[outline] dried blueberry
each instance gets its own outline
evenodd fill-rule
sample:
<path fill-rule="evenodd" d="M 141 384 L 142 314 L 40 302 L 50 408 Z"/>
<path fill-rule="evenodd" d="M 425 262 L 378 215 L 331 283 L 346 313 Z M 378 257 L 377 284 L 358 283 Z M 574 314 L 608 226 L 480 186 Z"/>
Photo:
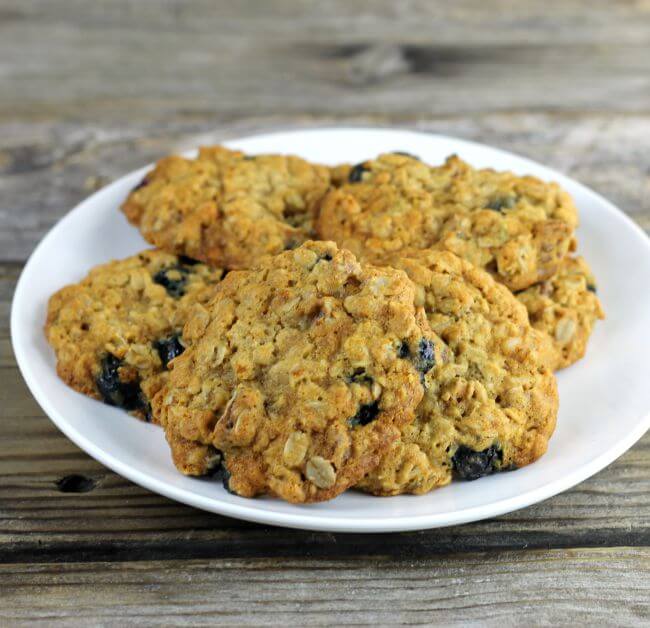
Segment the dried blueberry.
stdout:
<path fill-rule="evenodd" d="M 164 286 L 170 296 L 177 298 L 183 296 L 189 270 L 179 265 L 160 270 L 153 277 L 154 282 Z"/>
<path fill-rule="evenodd" d="M 299 246 L 299 242 L 293 239 L 289 239 L 285 245 L 284 250 L 291 250 L 295 249 Z"/>
<path fill-rule="evenodd" d="M 153 345 L 159 355 L 164 367 L 167 368 L 170 361 L 184 352 L 185 348 L 181 343 L 178 335 L 177 334 L 170 337 L 154 342 Z"/>
<path fill-rule="evenodd" d="M 200 260 L 196 260 L 190 257 L 183 255 L 182 255 L 178 257 L 179 263 L 184 266 L 193 266 L 201 262 L 198 261 Z"/>
<path fill-rule="evenodd" d="M 222 461 L 211 473 L 212 477 L 217 480 L 221 480 L 223 486 L 225 490 L 232 495 L 239 496 L 230 486 L 231 474 L 223 464 Z"/>
<path fill-rule="evenodd" d="M 510 196 L 508 197 L 496 197 L 491 200 L 486 204 L 486 208 L 492 210 L 501 212 L 504 209 L 509 209 L 513 207 L 516 203 L 516 199 Z"/>
<path fill-rule="evenodd" d="M 145 176 L 132 190 L 132 192 L 134 192 L 144 187 L 148 184 L 148 182 L 146 178 Z"/>
<path fill-rule="evenodd" d="M 406 341 L 402 341 L 399 346 L 397 352 L 398 357 L 402 359 L 406 358 L 410 355 L 410 350 L 407 342 Z"/>
<path fill-rule="evenodd" d="M 502 453 L 496 446 L 492 446 L 482 452 L 475 451 L 465 446 L 461 445 L 457 450 L 452 458 L 453 467 L 456 474 L 460 479 L 472 481 L 493 473 L 499 469 L 502 458 Z"/>
<path fill-rule="evenodd" d="M 586 285 L 588 291 L 595 293 L 597 293 L 597 286 L 594 284 L 592 284 L 588 283 L 587 286 Z"/>
<path fill-rule="evenodd" d="M 414 361 L 416 367 L 421 374 L 424 375 L 435 366 L 436 361 L 435 356 L 435 348 L 433 342 L 423 337 L 418 344 L 418 351 Z"/>
<path fill-rule="evenodd" d="M 142 394 L 140 399 L 142 405 L 141 409 L 144 415 L 145 422 L 150 423 L 152 419 L 152 412 L 150 403 L 144 398 Z"/>
<path fill-rule="evenodd" d="M 351 383 L 356 383 L 361 384 L 372 385 L 374 379 L 366 373 L 365 369 L 361 368 L 356 368 L 352 374 L 348 378 Z"/>
<path fill-rule="evenodd" d="M 356 164 L 350 171 L 348 177 L 348 182 L 353 183 L 361 182 L 363 178 L 363 174 L 370 171 L 369 168 L 365 167 L 364 164 Z"/>
<path fill-rule="evenodd" d="M 106 404 L 122 408 L 128 411 L 135 410 L 145 410 L 146 406 L 140 389 L 139 382 L 135 381 L 123 382 L 119 376 L 119 369 L 121 365 L 121 361 L 110 353 L 102 361 L 101 370 L 96 380 L 97 388 Z"/>
<path fill-rule="evenodd" d="M 404 156 L 418 161 L 422 160 L 417 156 L 405 151 L 392 151 L 392 154 Z"/>
<path fill-rule="evenodd" d="M 379 399 L 369 404 L 365 404 L 361 405 L 357 413 L 352 417 L 348 419 L 348 423 L 351 427 L 360 426 L 358 425 L 365 426 L 366 425 L 376 418 L 379 412 Z"/>

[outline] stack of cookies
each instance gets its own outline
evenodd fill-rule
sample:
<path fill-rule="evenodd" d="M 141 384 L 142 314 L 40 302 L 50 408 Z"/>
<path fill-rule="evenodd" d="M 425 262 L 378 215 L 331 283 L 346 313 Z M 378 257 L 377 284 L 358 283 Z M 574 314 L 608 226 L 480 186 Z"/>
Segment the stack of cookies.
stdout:
<path fill-rule="evenodd" d="M 527 465 L 543 455 L 555 426 L 559 400 L 554 372 L 582 358 L 595 321 L 603 316 L 593 277 L 584 260 L 575 256 L 577 213 L 570 197 L 555 184 L 492 170 L 477 170 L 455 157 L 433 167 L 406 153 L 393 153 L 353 166 L 324 167 L 299 158 L 276 155 L 250 156 L 220 147 L 209 147 L 194 159 L 164 158 L 129 195 L 121 209 L 155 249 L 94 268 L 80 283 L 63 288 L 50 299 L 45 333 L 56 354 L 59 377 L 76 390 L 163 426 L 175 466 L 184 474 L 219 479 L 229 491 L 243 497 L 268 494 L 296 503 L 324 501 L 352 487 L 375 495 L 422 494 L 456 479 L 469 480 Z"/>

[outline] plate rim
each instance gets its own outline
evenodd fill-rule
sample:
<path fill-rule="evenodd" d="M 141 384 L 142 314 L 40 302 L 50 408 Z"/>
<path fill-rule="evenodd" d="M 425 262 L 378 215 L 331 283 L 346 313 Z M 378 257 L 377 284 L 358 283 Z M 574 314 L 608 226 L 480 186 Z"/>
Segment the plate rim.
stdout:
<path fill-rule="evenodd" d="M 13 295 L 10 316 L 10 331 L 12 347 L 21 374 L 30 392 L 46 416 L 74 443 L 88 454 L 113 471 L 144 488 L 184 504 L 221 515 L 259 523 L 306 530 L 357 533 L 379 533 L 421 530 L 462 524 L 494 517 L 530 506 L 571 488 L 598 472 L 615 460 L 636 443 L 650 427 L 650 407 L 637 421 L 634 428 L 612 446 L 561 478 L 520 494 L 481 505 L 443 513 L 410 516 L 396 515 L 373 519 L 358 517 L 324 516 L 319 512 L 308 513 L 309 506 L 297 506 L 297 513 L 280 512 L 257 507 L 254 500 L 245 500 L 252 505 L 226 502 L 176 487 L 134 468 L 100 448 L 90 439 L 70 425 L 63 415 L 50 401 L 47 394 L 41 390 L 28 362 L 23 346 L 27 341 L 18 320 L 20 305 L 26 297 L 27 279 L 41 250 L 57 230 L 64 229 L 69 218 L 102 195 L 107 195 L 125 179 L 151 169 L 151 163 L 140 168 L 127 172 L 103 188 L 83 199 L 52 225 L 30 254 L 22 269 Z M 523 165 L 532 165 L 536 169 L 542 169 L 558 182 L 568 181 L 618 220 L 623 220 L 634 235 L 650 251 L 650 239 L 636 222 L 602 195 L 571 177 L 526 157 L 491 145 L 437 133 L 397 127 L 345 126 L 327 126 L 323 127 L 291 128 L 231 138 L 222 143 L 227 146 L 251 140 L 272 140 L 282 136 L 316 133 L 365 133 L 408 134 L 436 141 L 454 142 L 458 145 L 494 151 L 506 158 L 514 158 Z M 191 155 L 197 152 L 193 149 L 180 154 Z"/>

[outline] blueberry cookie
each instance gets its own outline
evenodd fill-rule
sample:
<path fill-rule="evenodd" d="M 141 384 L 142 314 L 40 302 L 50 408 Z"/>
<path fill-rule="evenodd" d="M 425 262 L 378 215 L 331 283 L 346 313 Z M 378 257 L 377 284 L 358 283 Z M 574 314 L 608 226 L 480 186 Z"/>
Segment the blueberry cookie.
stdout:
<path fill-rule="evenodd" d="M 548 334 L 553 342 L 555 352 L 554 369 L 565 368 L 582 358 L 585 354 L 587 343 L 596 321 L 605 317 L 600 301 L 596 295 L 596 282 L 584 259 L 567 257 L 556 274 L 544 282 L 535 285 L 517 294 L 518 299 L 526 306 L 531 323 L 534 327 Z"/>
<path fill-rule="evenodd" d="M 212 265 L 231 269 L 250 268 L 265 255 L 272 255 L 297 246 L 311 234 L 314 210 L 330 185 L 330 171 L 326 167 L 311 164 L 297 157 L 274 155 L 247 156 L 239 152 L 217 146 L 201 149 L 196 160 L 173 156 L 161 160 L 127 198 L 122 208 L 129 221 L 139 228 L 146 240 L 166 251 L 191 257 Z"/>
<path fill-rule="evenodd" d="M 425 376 L 425 394 L 416 412 L 415 421 L 402 427 L 401 435 L 377 467 L 357 485 L 363 490 L 380 496 L 410 493 L 420 494 L 449 483 L 453 477 L 466 480 L 473 480 L 495 472 L 524 466 L 536 460 L 546 451 L 548 440 L 554 429 L 558 405 L 556 382 L 550 365 L 551 349 L 548 337 L 530 326 L 525 308 L 510 292 L 484 271 L 448 252 L 421 251 L 408 258 L 393 260 L 394 266 L 405 271 L 416 286 L 416 303 L 423 306 L 432 329 L 445 342 L 448 359 L 438 363 Z"/>
<path fill-rule="evenodd" d="M 402 271 L 361 266 L 352 254 L 326 242 L 310 242 L 266 261 L 256 270 L 230 272 L 220 285 L 213 300 L 189 319 L 183 331 L 191 347 L 175 361 L 167 383 L 154 400 L 177 466 L 184 474 L 201 475 L 214 471 L 214 462 L 222 452 L 225 466 L 220 472 L 228 489 L 242 497 L 268 493 L 295 503 L 314 502 L 333 498 L 371 471 L 399 434 L 399 429 L 413 420 L 414 411 L 422 396 L 424 376 L 442 360 L 441 344 L 427 324 L 423 311 L 414 306 L 414 287 Z"/>
<path fill-rule="evenodd" d="M 65 383 L 80 392 L 126 410 L 143 419 L 151 420 L 150 401 L 166 379 L 171 362 L 184 351 L 185 345 L 181 337 L 182 329 L 192 305 L 208 301 L 222 277 L 222 272 L 192 261 L 155 250 L 149 250 L 125 259 L 97 266 L 80 283 L 63 287 L 50 298 L 45 329 L 46 337 L 56 354 L 58 374 Z"/>
<path fill-rule="evenodd" d="M 442 166 L 432 167 L 409 155 L 390 153 L 349 168 L 347 183 L 329 192 L 322 202 L 316 224 L 318 237 L 335 241 L 342 247 L 348 248 L 361 259 L 373 263 L 382 263 L 396 254 L 433 247 L 451 251 L 488 271 L 513 290 L 523 289 L 554 274 L 568 251 L 574 247 L 573 233 L 577 223 L 577 213 L 570 196 L 554 183 L 546 183 L 529 176 L 520 177 L 508 172 L 498 172 L 490 169 L 476 170 L 453 155 Z"/>

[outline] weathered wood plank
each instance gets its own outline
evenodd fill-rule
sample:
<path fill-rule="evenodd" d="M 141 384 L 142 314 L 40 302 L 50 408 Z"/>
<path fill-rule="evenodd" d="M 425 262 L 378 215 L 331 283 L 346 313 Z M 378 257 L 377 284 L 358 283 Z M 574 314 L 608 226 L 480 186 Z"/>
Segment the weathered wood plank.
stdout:
<path fill-rule="evenodd" d="M 112 563 L 5 565 L 0 568 L 4 602 L 0 606 L 0 623 L 36 626 L 139 625 L 296 625 L 305 626 L 414 624 L 504 626 L 537 625 L 608 625 L 647 626 L 650 616 L 650 549 L 618 548 L 614 550 L 583 549 L 564 551 L 497 552 L 489 554 L 451 555 L 422 560 L 208 560 Z"/>
<path fill-rule="evenodd" d="M 438 530 L 388 535 L 350 535 L 291 531 L 241 522 L 191 509 L 145 491 L 109 472 L 78 452 L 66 441 L 35 429 L 25 431 L 41 443 L 41 452 L 26 450 L 24 459 L 14 455 L 7 460 L 19 470 L 5 477 L 0 504 L 0 558 L 1 562 L 124 560 L 212 557 L 344 557 L 350 555 L 415 558 L 448 552 L 530 548 L 609 547 L 624 545 L 650 546 L 648 490 L 648 439 L 607 469 L 569 492 L 527 509 L 492 520 Z M 71 471 L 89 477 L 97 484 L 93 491 L 82 494 L 60 494 L 56 482 Z"/>
<path fill-rule="evenodd" d="M 0 115 L 14 118 L 17 109 L 26 115 L 58 114 L 93 121 L 98 118 L 167 120 L 178 113 L 247 116 L 281 112 L 287 114 L 447 113 L 523 109 L 647 111 L 650 61 L 648 54 L 650 11 L 645 2 L 597 3 L 556 2 L 551 12 L 546 3 L 479 2 L 445 3 L 384 1 L 366 6 L 342 0 L 321 5 L 277 0 L 258 6 L 223 1 L 186 3 L 166 0 L 143 3 L 121 0 L 101 3 L 3 0 L 0 34 L 0 72 L 11 86 L 0 94 Z"/>
<path fill-rule="evenodd" d="M 358 124 L 386 124 L 392 120 L 385 118 L 325 118 L 296 120 L 284 117 L 227 122 L 205 118 L 187 119 L 181 116 L 166 121 L 163 129 L 155 119 L 144 125 L 139 122 L 72 124 L 58 120 L 0 123 L 0 260 L 22 261 L 54 222 L 95 189 L 129 171 L 171 152 L 273 128 L 335 124 L 347 121 Z M 528 156 L 563 171 L 599 191 L 635 218 L 643 228 L 650 229 L 650 115 L 623 115 L 600 114 L 577 116 L 551 113 L 501 114 L 394 120 L 401 126 L 458 136 L 491 144 Z"/>
<path fill-rule="evenodd" d="M 623 34 L 627 43 L 644 43 L 650 38 L 643 19 L 650 17 L 650 7 L 641 0 L 627 0 L 613 4 L 607 0 L 592 0 L 586 12 L 584 0 L 566 0 L 554 3 L 552 12 L 547 1 L 533 0 L 526 3 L 513 3 L 509 0 L 458 0 L 453 3 L 413 0 L 404 6 L 389 0 L 376 0 L 371 5 L 341 0 L 333 0 L 326 5 L 296 0 L 269 0 L 263 3 L 245 2 L 235 4 L 220 0 L 193 0 L 191 5 L 181 0 L 149 0 L 145 3 L 131 0 L 113 0 L 90 4 L 82 0 L 1 0 L 0 15 L 6 24 L 13 26 L 27 23 L 39 27 L 54 24 L 69 24 L 72 30 L 82 27 L 89 30 L 119 29 L 176 31 L 184 34 L 205 33 L 257 33 L 263 37 L 278 39 L 286 35 L 318 41 L 344 41 L 349 34 L 393 41 L 405 36 L 421 40 L 436 31 L 438 42 L 447 44 L 465 40 L 481 43 L 501 43 L 506 40 L 528 43 L 620 43 Z"/>

